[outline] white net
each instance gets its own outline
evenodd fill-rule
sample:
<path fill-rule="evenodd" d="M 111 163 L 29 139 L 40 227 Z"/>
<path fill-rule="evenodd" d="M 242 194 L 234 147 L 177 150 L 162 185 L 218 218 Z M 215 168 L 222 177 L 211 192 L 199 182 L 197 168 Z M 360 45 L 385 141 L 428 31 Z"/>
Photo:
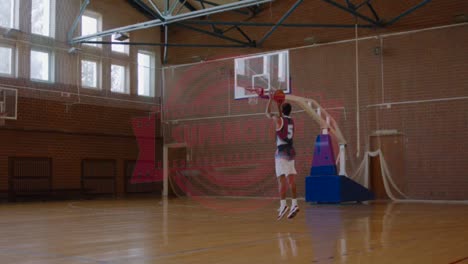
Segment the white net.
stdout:
<path fill-rule="evenodd" d="M 258 96 L 254 97 L 249 97 L 248 100 L 248 104 L 253 105 L 254 105 L 258 104 Z"/>
<path fill-rule="evenodd" d="M 380 149 L 372 152 L 366 152 L 362 161 L 354 175 L 350 177 L 352 179 L 358 182 L 367 188 L 370 188 L 370 164 L 369 159 L 373 157 L 378 157 L 380 162 L 380 171 L 386 193 L 392 200 L 396 200 L 409 199 L 409 197 L 403 193 L 395 182 L 390 172 L 384 156 Z"/>
<path fill-rule="evenodd" d="M 439 28 L 376 37 L 350 41 L 293 49 L 289 51 L 291 89 L 293 94 L 317 101 L 336 121 L 346 141 L 346 171 L 362 183 L 369 181 L 371 189 L 377 192 L 378 184 L 382 185 L 383 193 L 392 199 L 459 200 L 468 198 L 465 190 L 468 186 L 468 181 L 462 177 L 468 168 L 462 157 L 466 156 L 467 140 L 465 136 L 468 92 L 466 85 L 467 75 L 460 74 L 465 68 L 468 58 L 464 48 L 458 44 L 467 39 L 465 24 L 451 27 Z M 164 129 L 166 143 L 186 143 L 191 156 L 185 163 L 194 172 L 185 178 L 185 188 L 193 193 L 215 196 L 246 196 L 267 197 L 276 196 L 276 184 L 274 174 L 274 130 L 272 124 L 264 116 L 266 100 L 260 100 L 255 106 L 240 100 L 234 100 L 236 85 L 230 72 L 234 72 L 234 58 L 216 61 L 170 68 L 165 70 L 165 121 L 178 121 L 177 125 L 167 122 Z M 293 115 L 297 129 L 294 142 L 297 154 L 296 168 L 301 178 L 309 175 L 315 136 L 320 133 L 320 126 L 309 117 L 297 104 L 293 103 Z M 380 163 L 369 157 L 374 150 L 379 150 Z M 304 181 L 298 179 L 298 193 L 304 194 Z M 339 153 L 336 137 L 333 137 L 335 153 Z"/>

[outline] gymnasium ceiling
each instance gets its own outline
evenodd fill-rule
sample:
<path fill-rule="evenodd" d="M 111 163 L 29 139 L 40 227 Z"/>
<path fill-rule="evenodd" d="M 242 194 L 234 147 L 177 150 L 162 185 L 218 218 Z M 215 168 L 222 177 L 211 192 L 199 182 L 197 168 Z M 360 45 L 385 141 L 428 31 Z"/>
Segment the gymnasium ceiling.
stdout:
<path fill-rule="evenodd" d="M 274 49 L 321 42 L 325 42 L 353 37 L 355 26 L 359 27 L 361 35 L 442 25 L 464 22 L 468 22 L 468 0 L 462 0 L 122 0 L 143 14 L 151 26 L 163 26 L 163 33 L 169 34 L 169 42 L 164 36 L 160 43 L 151 43 L 166 49 L 170 47 L 195 48 L 259 48 Z M 144 29 L 136 25 L 130 25 L 115 30 L 112 32 L 129 32 L 134 30 Z M 286 31 L 294 31 L 296 39 L 283 38 L 281 34 Z M 194 34 L 200 34 L 207 37 L 191 41 Z M 74 42 L 86 42 L 85 37 Z M 243 7 L 238 4 L 248 4 Z M 307 44 L 307 38 L 312 42 Z M 283 46 L 276 46 L 281 42 Z M 112 29 L 106 32 L 111 33 Z"/>
<path fill-rule="evenodd" d="M 236 2 L 239 2 L 239 0 L 206 0 L 208 1 L 202 0 L 181 0 L 183 1 L 175 0 L 167 0 L 169 1 L 163 0 L 143 0 L 142 2 L 146 4 L 154 10 L 154 4 L 160 11 L 165 10 L 165 6 L 171 6 L 175 5 L 173 14 L 180 14 L 202 9 L 216 5 L 218 6 Z"/>
<path fill-rule="evenodd" d="M 404 24 L 407 19 L 419 17 L 419 21 L 437 20 L 441 16 L 446 15 L 451 16 L 462 15 L 461 19 L 465 21 L 468 14 L 468 0 L 344 0 L 265 0 L 261 3 L 217 13 L 185 19 L 173 24 L 168 23 L 170 30 L 181 27 L 215 37 L 228 40 L 234 30 L 241 36 L 240 41 L 250 47 L 261 47 L 264 41 L 281 28 L 295 29 L 299 28 L 324 29 L 353 29 L 356 23 L 360 28 L 377 29 L 387 29 Z M 255 2 L 255 0 L 125 0 L 149 19 L 156 19 L 163 15 L 176 16 L 243 2 Z M 262 29 L 264 34 L 257 35 L 252 29 Z M 446 22 L 446 25 L 457 21 L 452 20 Z M 428 9 L 432 11 L 429 13 L 424 11 Z M 226 31 L 231 31 L 229 35 Z"/>

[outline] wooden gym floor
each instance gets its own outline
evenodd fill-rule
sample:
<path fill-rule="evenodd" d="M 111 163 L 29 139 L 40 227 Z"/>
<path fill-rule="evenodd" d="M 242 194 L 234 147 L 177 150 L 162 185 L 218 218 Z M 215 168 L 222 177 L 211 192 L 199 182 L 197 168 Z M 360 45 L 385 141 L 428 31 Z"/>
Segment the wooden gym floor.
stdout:
<path fill-rule="evenodd" d="M 118 263 L 319 263 L 468 263 L 468 205 L 378 203 L 343 205 L 318 205 L 300 204 L 302 210 L 295 219 L 275 221 L 277 201 L 259 200 L 238 200 L 204 199 L 199 201 L 176 199 L 166 201 L 151 199 L 119 200 L 4 204 L 0 206 L 0 263 L 41 263 L 54 264 L 95 263 L 99 264 Z M 255 212 L 245 212 L 246 208 L 255 209 Z"/>

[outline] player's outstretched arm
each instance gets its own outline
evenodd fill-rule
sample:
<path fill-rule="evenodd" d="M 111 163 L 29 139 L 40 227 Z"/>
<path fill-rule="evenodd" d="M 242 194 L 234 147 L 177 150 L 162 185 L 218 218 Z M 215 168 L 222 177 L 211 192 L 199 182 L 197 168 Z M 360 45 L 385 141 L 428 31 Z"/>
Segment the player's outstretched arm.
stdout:
<path fill-rule="evenodd" d="M 275 115 L 271 113 L 272 97 L 270 94 L 268 103 L 267 105 L 265 115 L 266 113 L 267 118 L 273 118 L 277 117 Z"/>
<path fill-rule="evenodd" d="M 265 113 L 267 117 L 273 119 L 274 123 L 275 123 L 276 129 L 280 129 L 282 126 L 282 122 L 283 122 L 282 118 L 280 118 L 276 115 L 272 113 L 271 114 L 271 110 L 272 100 L 273 97 L 270 93 L 269 100 L 269 101 L 267 105 L 266 112 L 267 113 Z M 279 112 L 281 117 L 281 109 Z"/>
<path fill-rule="evenodd" d="M 282 108 L 281 110 L 282 103 L 277 103 L 278 110 L 279 116 L 279 117 L 283 117 Z"/>

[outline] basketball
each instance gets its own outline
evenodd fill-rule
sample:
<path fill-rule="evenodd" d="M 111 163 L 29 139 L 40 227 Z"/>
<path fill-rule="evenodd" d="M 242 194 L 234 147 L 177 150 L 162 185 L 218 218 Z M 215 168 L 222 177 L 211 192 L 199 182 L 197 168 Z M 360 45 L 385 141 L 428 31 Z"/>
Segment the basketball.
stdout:
<path fill-rule="evenodd" d="M 285 101 L 286 97 L 285 92 L 284 94 L 283 90 L 277 90 L 274 92 L 273 99 L 274 100 L 279 104 L 281 104 Z"/>

